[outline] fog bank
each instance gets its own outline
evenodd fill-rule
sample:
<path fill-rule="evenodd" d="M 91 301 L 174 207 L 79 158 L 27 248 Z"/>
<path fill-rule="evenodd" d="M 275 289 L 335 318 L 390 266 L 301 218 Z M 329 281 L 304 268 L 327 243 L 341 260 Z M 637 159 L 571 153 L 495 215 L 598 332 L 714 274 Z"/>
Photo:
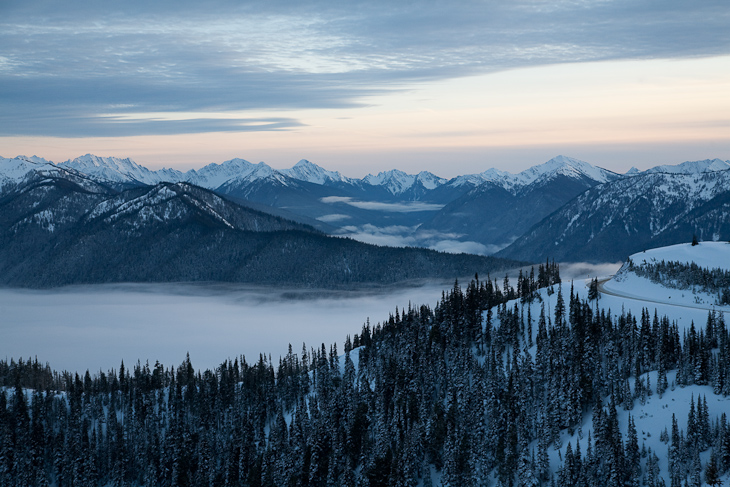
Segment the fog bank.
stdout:
<path fill-rule="evenodd" d="M 296 353 L 300 353 L 303 342 L 308 348 L 336 343 L 341 354 L 345 336 L 359 333 L 367 318 L 373 324 L 385 320 L 395 309 L 407 307 L 409 302 L 434 306 L 444 290 L 454 284 L 434 282 L 418 286 L 343 292 L 292 289 L 287 290 L 216 284 L 141 284 L 77 286 L 48 291 L 0 289 L 0 357 L 4 359 L 37 357 L 42 363 L 49 362 L 52 368 L 79 372 L 118 369 L 122 358 L 126 367 L 149 360 L 151 366 L 157 360 L 167 367 L 180 364 L 188 351 L 195 369 L 214 368 L 227 358 L 234 358 L 244 354 L 249 362 L 257 360 L 261 352 L 270 354 L 275 362 L 286 353 L 290 342 Z"/>

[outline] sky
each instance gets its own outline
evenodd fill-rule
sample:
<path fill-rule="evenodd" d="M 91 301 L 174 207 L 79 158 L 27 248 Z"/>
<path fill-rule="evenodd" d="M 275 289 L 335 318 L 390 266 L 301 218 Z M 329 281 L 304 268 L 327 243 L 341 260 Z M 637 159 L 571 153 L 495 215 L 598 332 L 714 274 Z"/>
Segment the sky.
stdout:
<path fill-rule="evenodd" d="M 304 158 L 350 177 L 396 168 L 411 172 L 427 170 L 445 178 L 492 168 L 518 172 L 562 153 L 616 171 L 711 158 L 730 159 L 730 4 L 725 0 L 682 1 L 593 0 L 542 1 L 538 0 L 438 2 L 428 1 L 201 1 L 176 0 L 108 2 L 91 1 L 7 0 L 0 2 L 0 156 L 36 155 L 58 162 L 87 153 L 130 158 L 150 168 L 173 167 L 183 170 L 238 157 L 284 169 Z"/>

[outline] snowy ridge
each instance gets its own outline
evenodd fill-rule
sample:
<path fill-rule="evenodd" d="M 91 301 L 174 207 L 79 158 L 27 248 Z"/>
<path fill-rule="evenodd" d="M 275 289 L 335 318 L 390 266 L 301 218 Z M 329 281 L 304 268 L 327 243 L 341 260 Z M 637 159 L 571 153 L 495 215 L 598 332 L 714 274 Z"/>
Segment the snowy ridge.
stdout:
<path fill-rule="evenodd" d="M 513 193 L 522 188 L 535 183 L 546 182 L 560 175 L 575 179 L 590 179 L 599 183 L 604 183 L 621 177 L 613 172 L 592 165 L 584 161 L 560 155 L 542 164 L 534 166 L 516 174 L 498 170 L 493 168 L 478 174 L 466 175 L 455 178 L 449 183 L 455 186 L 461 186 L 465 184 L 477 185 L 489 182 L 497 185 Z"/>
<path fill-rule="evenodd" d="M 351 180 L 342 176 L 338 171 L 332 171 L 326 170 L 319 166 L 305 159 L 302 159 L 290 169 L 279 170 L 279 172 L 291 178 L 303 181 L 322 185 L 328 182 L 351 182 Z"/>
<path fill-rule="evenodd" d="M 165 186 L 157 187 L 151 191 L 137 198 L 123 202 L 120 198 L 117 202 L 111 201 L 107 201 L 99 205 L 91 212 L 90 217 L 100 216 L 106 213 L 106 209 L 114 209 L 113 213 L 103 219 L 108 222 L 112 222 L 120 218 L 139 211 L 146 208 L 146 212 L 140 213 L 142 220 L 147 220 L 153 218 L 159 221 L 164 221 L 170 216 L 168 215 L 164 218 L 156 215 L 151 211 L 151 207 L 161 203 L 177 196 L 177 193 Z"/>
<path fill-rule="evenodd" d="M 224 183 L 227 187 L 229 185 L 244 184 L 266 179 L 274 180 L 284 185 L 288 185 L 286 180 L 286 176 L 272 168 L 263 162 L 261 162 L 255 165 L 253 163 L 248 170 L 237 175 Z"/>
<path fill-rule="evenodd" d="M 421 184 L 425 189 L 434 189 L 439 186 L 446 183 L 446 180 L 435 175 L 427 171 L 423 171 L 415 175 L 411 175 L 399 170 L 395 169 L 393 170 L 381 172 L 376 175 L 369 174 L 361 180 L 364 184 L 375 186 L 381 186 L 393 195 L 398 195 L 403 193 L 417 184 Z"/>
<path fill-rule="evenodd" d="M 19 156 L 11 159 L 5 158 L 0 158 L 0 188 L 4 187 L 11 184 L 17 184 L 24 180 L 28 174 L 34 171 L 51 171 L 58 170 L 58 168 L 44 159 L 34 156 L 30 158 L 23 156 Z"/>
<path fill-rule="evenodd" d="M 96 206 L 89 214 L 90 219 L 102 217 L 105 221 L 110 223 L 132 215 L 136 215 L 136 220 L 132 219 L 134 227 L 153 221 L 160 222 L 168 222 L 183 218 L 190 212 L 185 208 L 186 204 L 198 209 L 229 228 L 236 228 L 220 212 L 225 209 L 225 203 L 220 197 L 210 194 L 211 202 L 206 201 L 187 191 L 192 188 L 185 183 L 177 183 L 171 186 L 165 185 L 158 185 L 139 197 L 125 201 L 122 196 L 105 201 Z"/>
<path fill-rule="evenodd" d="M 639 199 L 646 199 L 650 204 L 649 228 L 651 236 L 659 235 L 701 204 L 728 190 L 730 182 L 730 172 L 716 176 L 704 173 L 686 174 L 652 173 L 640 178 L 631 178 L 624 180 L 593 198 L 599 190 L 590 191 L 578 197 L 576 204 L 581 210 L 581 220 L 592 214 L 604 214 L 603 218 L 596 226 L 599 231 L 605 229 L 615 220 L 622 220 L 638 203 Z M 638 232 L 639 228 L 626 227 L 627 235 Z M 574 207 L 561 210 L 567 217 Z M 560 239 L 568 238 L 565 231 Z M 665 211 L 671 207 L 676 209 L 671 212 Z M 676 205 L 682 206 L 681 211 Z M 569 217 L 575 218 L 575 214 Z"/>
<path fill-rule="evenodd" d="M 717 158 L 715 159 L 709 159 L 698 161 L 687 161 L 677 165 L 664 165 L 656 166 L 645 171 L 645 173 L 660 173 L 683 174 L 698 174 L 707 172 L 722 171 L 730 169 L 730 160 L 726 161 Z"/>
<path fill-rule="evenodd" d="M 156 171 L 151 171 L 145 167 L 141 166 L 129 158 L 122 159 L 113 157 L 100 157 L 91 154 L 87 154 L 78 158 L 59 163 L 58 167 L 71 168 L 98 179 L 119 183 L 132 183 L 136 182 L 149 185 L 153 185 L 164 181 L 169 182 L 177 182 L 185 176 L 180 171 L 169 169 L 163 169 Z"/>
<path fill-rule="evenodd" d="M 586 177 L 600 183 L 604 183 L 615 179 L 619 176 L 612 172 L 592 165 L 584 161 L 560 155 L 552 159 L 541 165 L 530 168 L 518 174 L 521 180 L 520 182 L 525 185 L 538 181 L 551 178 L 557 175 L 562 175 L 577 179 Z"/>
<path fill-rule="evenodd" d="M 24 156 L 19 156 L 12 159 L 0 158 L 0 192 L 13 188 L 22 183 L 45 178 L 61 178 L 70 180 L 89 191 L 94 192 L 98 191 L 99 187 L 98 183 L 86 174 L 71 168 L 66 168 L 58 166 L 42 158 L 35 156 L 29 158 Z"/>
<path fill-rule="evenodd" d="M 430 172 L 426 171 L 420 171 L 416 176 L 416 181 L 420 183 L 424 188 L 431 190 L 436 188 L 446 183 L 446 180 L 437 176 Z"/>
<path fill-rule="evenodd" d="M 240 158 L 236 158 L 224 162 L 220 164 L 214 163 L 209 164 L 198 170 L 193 169 L 184 174 L 184 180 L 196 185 L 210 189 L 214 189 L 219 187 L 232 179 L 245 174 L 250 174 L 254 169 L 255 165 L 248 161 Z"/>
<path fill-rule="evenodd" d="M 688 243 L 675 245 L 648 250 L 631 255 L 630 258 L 635 265 L 642 265 L 646 263 L 655 263 L 663 261 L 668 262 L 678 262 L 686 264 L 694 263 L 700 267 L 711 269 L 718 268 L 725 270 L 730 270 L 730 243 L 724 242 L 700 242 L 696 247 Z"/>
<path fill-rule="evenodd" d="M 419 182 L 426 189 L 431 190 L 447 183 L 457 188 L 466 184 L 475 186 L 487 182 L 491 182 L 511 191 L 561 175 L 573 178 L 588 178 L 601 184 L 625 176 L 652 173 L 693 174 L 729 170 L 730 160 L 712 159 L 689 161 L 676 165 L 660 165 L 642 172 L 634 167 L 623 176 L 577 159 L 561 155 L 516 174 L 492 168 L 481 173 L 458 176 L 448 181 L 427 171 L 412 175 L 397 169 L 370 174 L 361 179 L 344 177 L 340 172 L 327 170 L 308 160 L 302 159 L 289 169 L 276 170 L 264 163 L 254 164 L 244 159 L 236 158 L 183 172 L 168 168 L 152 171 L 138 164 L 130 158 L 104 157 L 87 154 L 80 157 L 56 164 L 37 156 L 19 156 L 12 159 L 0 158 L 0 182 L 7 178 L 17 179 L 31 170 L 46 166 L 59 167 L 76 170 L 89 176 L 107 181 L 123 183 L 135 182 L 152 185 L 162 182 L 175 182 L 186 181 L 212 190 L 234 180 L 250 180 L 280 175 L 294 179 L 322 185 L 330 183 L 365 184 L 383 187 L 396 196 Z"/>

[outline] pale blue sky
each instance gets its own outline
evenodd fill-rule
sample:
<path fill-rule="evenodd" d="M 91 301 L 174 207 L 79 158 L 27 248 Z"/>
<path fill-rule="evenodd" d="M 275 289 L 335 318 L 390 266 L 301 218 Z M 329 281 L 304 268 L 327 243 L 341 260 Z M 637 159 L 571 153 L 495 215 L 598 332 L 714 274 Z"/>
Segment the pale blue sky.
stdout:
<path fill-rule="evenodd" d="M 150 167 L 173 166 L 181 169 L 237 157 L 287 168 L 303 157 L 352 177 L 395 167 L 412 172 L 424 168 L 444 177 L 496 167 L 515 172 L 563 153 L 615 170 L 712 157 L 730 158 L 730 5 L 725 1 L 565 1 L 383 2 L 313 1 L 121 2 L 12 0 L 0 3 L 0 156 L 35 155 L 58 161 L 90 152 L 106 156 L 130 157 Z"/>

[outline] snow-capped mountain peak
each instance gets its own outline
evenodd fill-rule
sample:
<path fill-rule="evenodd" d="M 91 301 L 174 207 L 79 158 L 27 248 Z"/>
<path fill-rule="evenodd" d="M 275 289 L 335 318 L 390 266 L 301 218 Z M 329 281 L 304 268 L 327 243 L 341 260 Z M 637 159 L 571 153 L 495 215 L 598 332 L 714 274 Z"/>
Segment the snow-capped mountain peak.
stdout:
<path fill-rule="evenodd" d="M 373 186 L 380 186 L 387 190 L 391 193 L 395 195 L 402 193 L 413 185 L 416 179 L 416 176 L 410 175 L 402 171 L 395 169 L 392 170 L 380 172 L 376 175 L 368 174 L 362 181 Z"/>
<path fill-rule="evenodd" d="M 396 196 L 401 195 L 418 184 L 427 190 L 431 190 L 446 183 L 448 181 L 439 177 L 428 171 L 422 171 L 415 175 L 408 174 L 400 170 L 394 169 L 392 170 L 379 172 L 377 175 L 369 174 L 362 179 L 362 183 L 374 186 L 379 186 Z"/>
<path fill-rule="evenodd" d="M 339 172 L 326 170 L 319 166 L 305 159 L 302 159 L 290 169 L 279 170 L 279 172 L 291 178 L 313 183 L 318 184 L 325 184 L 327 181 L 342 182 L 346 180 Z"/>
<path fill-rule="evenodd" d="M 536 181 L 551 178 L 557 175 L 561 175 L 577 179 L 586 177 L 600 183 L 604 183 L 617 177 L 616 174 L 583 161 L 560 155 L 540 165 L 532 167 L 518 174 L 518 180 L 524 184 L 530 184 Z"/>
<path fill-rule="evenodd" d="M 664 165 L 656 166 L 645 171 L 647 173 L 659 173 L 657 172 L 676 174 L 698 174 L 706 172 L 722 171 L 730 169 L 730 161 L 726 161 L 717 158 L 713 159 L 707 159 L 699 161 L 687 161 L 677 165 Z"/>
<path fill-rule="evenodd" d="M 57 164 L 60 167 L 73 169 L 97 179 L 120 183 L 139 183 L 151 185 L 164 181 L 178 181 L 182 176 L 181 172 L 171 169 L 165 169 L 158 171 L 152 171 L 138 164 L 130 158 L 101 157 L 89 154 Z"/>
<path fill-rule="evenodd" d="M 221 163 L 211 163 L 198 170 L 190 170 L 184 174 L 185 180 L 199 186 L 214 189 L 219 187 L 229 181 L 243 175 L 250 174 L 256 165 L 246 160 L 239 158 L 235 158 Z"/>
<path fill-rule="evenodd" d="M 430 172 L 426 171 L 421 171 L 416 176 L 415 180 L 421 184 L 425 189 L 431 190 L 446 183 L 446 180 L 437 176 Z"/>
<path fill-rule="evenodd" d="M 478 174 L 460 176 L 454 179 L 451 184 L 458 186 L 469 184 L 476 186 L 488 182 L 498 185 L 509 191 L 514 192 L 521 188 L 537 182 L 548 181 L 559 175 L 575 179 L 587 178 L 597 182 L 602 183 L 618 178 L 617 174 L 595 166 L 580 160 L 560 155 L 542 164 L 531 167 L 519 173 L 515 174 L 493 168 Z"/>
<path fill-rule="evenodd" d="M 250 165 L 244 167 L 235 175 L 225 180 L 218 188 L 225 187 L 233 187 L 237 185 L 244 185 L 256 181 L 267 179 L 275 180 L 286 186 L 287 184 L 285 175 L 278 171 L 272 168 L 264 162 L 260 162 L 256 164 L 247 163 Z M 211 185 L 210 188 L 214 189 L 217 187 Z"/>
<path fill-rule="evenodd" d="M 52 169 L 56 169 L 56 166 L 44 159 L 35 156 L 33 157 L 19 156 L 11 159 L 5 158 L 0 158 L 0 186 L 12 182 L 18 182 L 30 172 L 35 170 Z"/>

